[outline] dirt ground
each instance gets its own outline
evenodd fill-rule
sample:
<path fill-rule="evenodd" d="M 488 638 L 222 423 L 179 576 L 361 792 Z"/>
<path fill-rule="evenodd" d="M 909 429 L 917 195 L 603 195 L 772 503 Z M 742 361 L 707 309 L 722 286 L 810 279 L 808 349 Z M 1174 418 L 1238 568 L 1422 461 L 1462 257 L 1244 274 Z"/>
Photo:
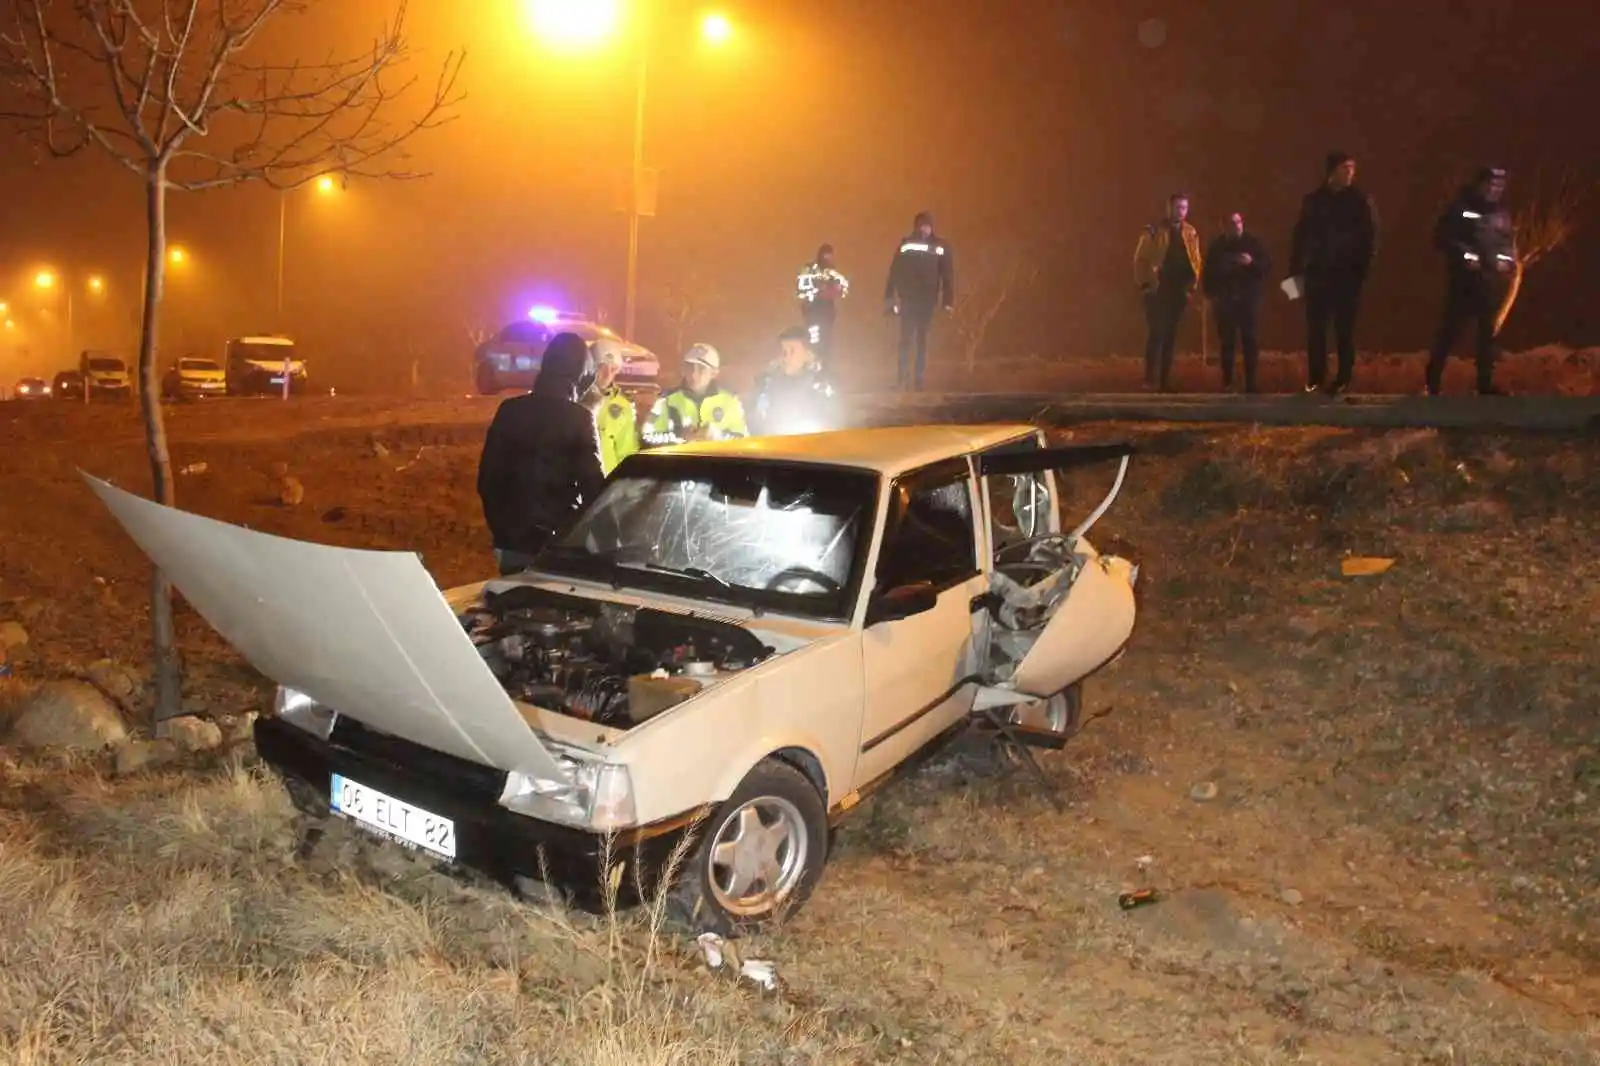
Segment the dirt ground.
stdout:
<path fill-rule="evenodd" d="M 777 965 L 776 995 L 711 971 L 679 941 L 652 935 L 649 910 L 596 919 L 445 878 L 406 856 L 339 831 L 298 860 L 289 803 L 245 748 L 156 774 L 114 779 L 99 760 L 0 752 L 0 1061 L 20 1063 L 307 1062 L 1285 1064 L 1583 1064 L 1600 1062 L 1600 667 L 1592 651 L 1600 622 L 1600 441 L 1224 427 L 1106 426 L 1074 430 L 1077 441 L 1132 436 L 1143 444 L 1123 494 L 1092 539 L 1141 563 L 1141 614 L 1132 649 L 1088 690 L 1084 733 L 1041 761 L 1067 808 L 1057 814 L 1029 778 L 969 744 L 869 804 L 847 823 L 816 896 L 791 923 L 739 949 Z M 185 406 L 173 415 L 174 446 L 182 507 L 270 532 L 331 543 L 417 550 L 443 586 L 484 577 L 491 562 L 472 481 L 489 400 L 396 406 L 365 400 Z M 2 696 L 105 657 L 136 664 L 146 649 L 146 564 L 78 478 L 77 469 L 147 491 L 132 411 L 0 405 L 7 506 L 0 510 L 0 620 L 19 619 L 32 638 Z M 253 708 L 266 690 L 197 616 L 181 614 L 192 704 L 219 713 Z M 1343 577 L 1340 562 L 1349 554 L 1394 560 L 1381 576 Z M 1160 901 L 1123 913 L 1117 893 L 1154 886 Z M 275 462 L 304 484 L 304 500 L 284 506 Z M 1104 488 L 1085 479 L 1072 496 L 1087 508 Z"/>

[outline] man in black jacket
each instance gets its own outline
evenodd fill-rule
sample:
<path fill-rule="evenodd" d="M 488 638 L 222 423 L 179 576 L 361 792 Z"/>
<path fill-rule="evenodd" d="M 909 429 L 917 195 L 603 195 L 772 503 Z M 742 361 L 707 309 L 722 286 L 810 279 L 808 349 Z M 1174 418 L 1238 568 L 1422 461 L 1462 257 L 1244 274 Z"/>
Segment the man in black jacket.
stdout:
<path fill-rule="evenodd" d="M 1234 211 L 1228 218 L 1224 232 L 1215 239 L 1206 252 L 1202 273 L 1202 288 L 1211 303 L 1218 330 L 1223 387 L 1232 388 L 1236 345 L 1242 347 L 1246 393 L 1256 393 L 1259 356 L 1257 322 L 1263 282 L 1270 269 L 1270 257 L 1263 243 L 1253 234 L 1246 231 L 1242 214 Z"/>
<path fill-rule="evenodd" d="M 1426 384 L 1429 395 L 1439 395 L 1446 360 L 1468 318 L 1476 325 L 1476 361 L 1477 391 L 1483 395 L 1500 395 L 1492 382 L 1495 357 L 1495 321 L 1504 290 L 1504 279 L 1515 267 L 1517 253 L 1513 225 L 1503 202 L 1507 173 L 1499 167 L 1487 167 L 1449 203 L 1434 225 L 1433 246 L 1446 256 L 1447 287 L 1441 322 L 1433 344 L 1426 372 Z"/>
<path fill-rule="evenodd" d="M 936 307 L 951 311 L 954 301 L 954 282 L 951 250 L 948 243 L 935 234 L 932 215 L 924 210 L 916 216 L 912 232 L 901 241 L 891 265 L 884 293 L 885 311 L 900 316 L 901 324 L 898 352 L 900 388 L 912 382 L 918 391 L 922 388 L 928 332 Z M 909 360 L 913 345 L 915 349 L 915 375 L 910 373 Z"/>
<path fill-rule="evenodd" d="M 757 378 L 757 392 L 753 405 L 752 434 L 764 436 L 817 432 L 836 427 L 836 394 L 818 363 L 806 327 L 791 327 L 779 335 L 780 356 Z"/>
<path fill-rule="evenodd" d="M 1292 235 L 1289 274 L 1303 283 L 1308 334 L 1307 349 L 1308 378 L 1306 391 L 1334 394 L 1347 390 L 1352 381 L 1355 359 L 1354 331 L 1361 293 L 1378 245 L 1378 216 L 1370 195 L 1355 186 L 1356 163 L 1349 154 L 1336 151 L 1326 155 L 1324 185 L 1306 195 Z M 1338 353 L 1338 373 L 1331 387 L 1327 382 L 1327 330 L 1331 320 Z"/>
<path fill-rule="evenodd" d="M 478 470 L 477 487 L 502 575 L 526 569 L 569 517 L 598 494 L 604 484 L 599 440 L 593 416 L 578 402 L 594 379 L 594 368 L 588 347 L 581 337 L 569 332 L 559 334 L 548 343 L 532 392 L 501 402 L 487 433 Z"/>

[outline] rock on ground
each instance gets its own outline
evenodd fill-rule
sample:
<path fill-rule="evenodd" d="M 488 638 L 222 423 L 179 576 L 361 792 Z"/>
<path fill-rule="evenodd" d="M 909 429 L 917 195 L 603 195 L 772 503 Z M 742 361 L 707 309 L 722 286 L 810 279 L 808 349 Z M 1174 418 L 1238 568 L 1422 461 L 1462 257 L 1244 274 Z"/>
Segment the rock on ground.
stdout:
<path fill-rule="evenodd" d="M 171 741 L 181 750 L 187 752 L 197 752 L 211 750 L 221 746 L 224 738 L 220 729 L 214 722 L 194 717 L 178 717 L 165 721 L 160 727 L 166 739 Z"/>
<path fill-rule="evenodd" d="M 0 622 L 0 650 L 26 646 L 29 642 L 29 636 L 24 626 L 17 621 L 8 621 Z"/>
<path fill-rule="evenodd" d="M 11 730 L 13 740 L 22 746 L 35 748 L 52 747 L 96 749 L 123 743 L 128 737 L 126 724 L 116 705 L 94 686 L 85 681 L 49 681 L 24 700 Z"/>

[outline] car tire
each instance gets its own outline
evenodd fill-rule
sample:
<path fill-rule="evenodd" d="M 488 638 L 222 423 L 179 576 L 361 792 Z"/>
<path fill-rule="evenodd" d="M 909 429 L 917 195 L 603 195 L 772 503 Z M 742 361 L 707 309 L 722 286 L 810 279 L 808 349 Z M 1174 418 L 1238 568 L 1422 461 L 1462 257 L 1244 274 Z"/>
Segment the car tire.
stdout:
<path fill-rule="evenodd" d="M 1082 724 L 1083 684 L 1081 679 L 1048 699 L 1016 706 L 1009 717 L 1012 724 L 1025 724 L 1050 731 L 1069 738 L 1077 733 Z M 1022 755 L 998 732 L 995 737 L 996 753 L 1007 764 L 1020 761 Z"/>
<path fill-rule="evenodd" d="M 699 839 L 667 894 L 667 916 L 672 924 L 693 935 L 709 931 L 731 938 L 795 914 L 803 906 L 820 877 L 827 859 L 829 830 L 825 802 L 816 785 L 797 768 L 781 760 L 769 757 L 756 765 L 729 798 L 699 828 Z M 736 842 L 758 824 L 769 833 L 781 827 L 785 838 L 772 840 L 772 855 L 761 855 L 761 849 L 739 855 Z M 760 863 L 770 871 L 764 874 L 752 869 L 735 871 L 717 857 L 727 858 L 730 847 L 743 862 Z M 749 880 L 752 891 L 739 895 L 739 880 Z"/>
<path fill-rule="evenodd" d="M 477 365 L 475 371 L 475 379 L 477 388 L 480 394 L 486 396 L 496 395 L 502 390 L 494 369 L 486 362 L 480 361 Z"/>

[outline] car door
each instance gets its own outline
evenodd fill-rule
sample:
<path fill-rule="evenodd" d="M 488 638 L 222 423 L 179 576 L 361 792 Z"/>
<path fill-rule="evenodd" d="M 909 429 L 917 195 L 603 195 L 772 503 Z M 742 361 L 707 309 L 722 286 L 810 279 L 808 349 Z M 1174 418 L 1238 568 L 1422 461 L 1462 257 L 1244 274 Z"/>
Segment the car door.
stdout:
<path fill-rule="evenodd" d="M 896 479 L 891 485 L 869 604 L 869 621 L 872 599 L 890 590 L 926 582 L 936 598 L 929 608 L 912 615 L 865 626 L 862 636 L 865 706 L 856 784 L 858 788 L 885 774 L 970 711 L 981 658 L 974 640 L 974 600 L 987 589 L 987 579 L 980 561 L 974 484 L 968 460 L 962 458 L 934 464 Z"/>

